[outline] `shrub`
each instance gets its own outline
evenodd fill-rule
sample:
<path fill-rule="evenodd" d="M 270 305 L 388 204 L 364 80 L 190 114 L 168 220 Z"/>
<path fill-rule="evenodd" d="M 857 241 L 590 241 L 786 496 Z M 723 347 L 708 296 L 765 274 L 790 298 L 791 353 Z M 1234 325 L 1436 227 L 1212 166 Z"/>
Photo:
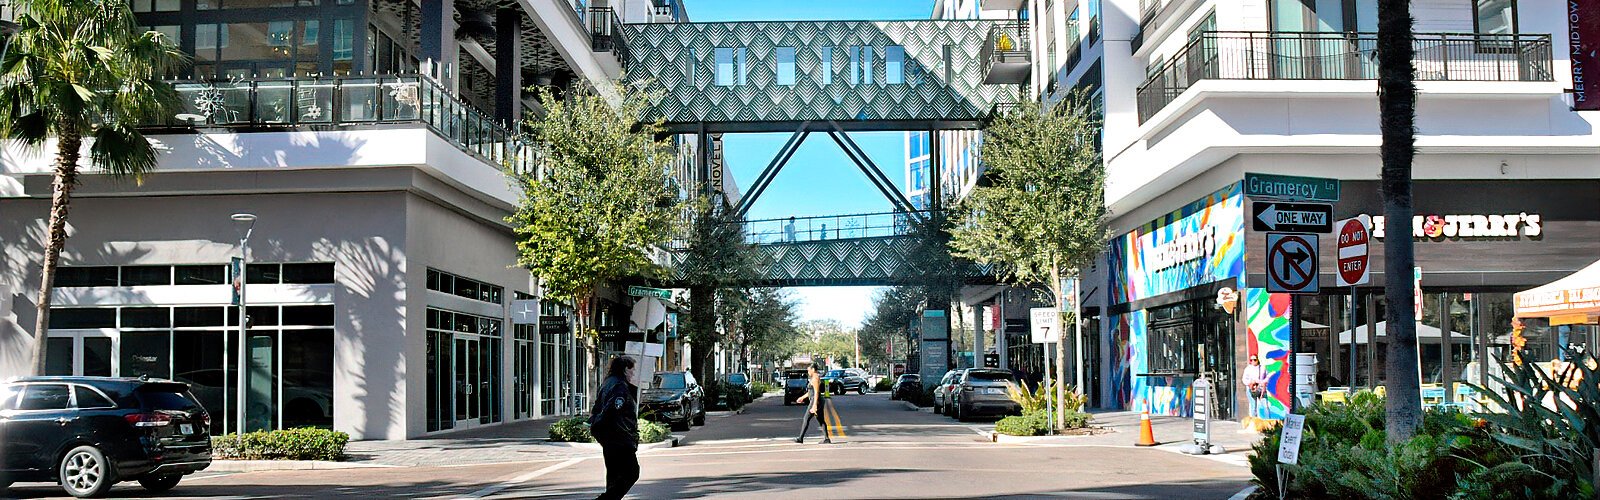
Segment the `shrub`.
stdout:
<path fill-rule="evenodd" d="M 259 431 L 242 434 L 226 434 L 212 438 L 213 456 L 220 459 L 263 460 L 322 460 L 335 461 L 344 459 L 344 449 L 349 440 L 348 433 L 314 428 L 297 428 L 283 430 Z"/>
<path fill-rule="evenodd" d="M 1037 436 L 1047 434 L 1050 428 L 1049 416 L 1044 412 L 1035 411 L 1025 413 L 1019 416 L 1014 415 L 1005 417 L 996 423 L 995 429 L 997 433 L 1015 436 Z"/>
<path fill-rule="evenodd" d="M 1092 418 L 1090 414 L 1076 410 L 1070 410 L 1065 413 L 1063 429 L 1077 429 L 1087 427 L 1089 422 Z"/>
<path fill-rule="evenodd" d="M 758 381 L 751 384 L 750 391 L 753 397 L 758 397 L 767 393 L 775 392 L 781 390 L 777 385 L 764 382 Z"/>
<path fill-rule="evenodd" d="M 669 429 L 663 424 L 643 419 L 638 419 L 639 441 L 642 444 L 660 442 L 670 437 Z"/>
<path fill-rule="evenodd" d="M 586 416 L 577 415 L 560 420 L 552 424 L 549 429 L 549 440 L 555 442 L 589 442 L 593 441 Z"/>
<path fill-rule="evenodd" d="M 1513 363 L 1501 362 L 1501 374 L 1493 377 L 1503 387 L 1500 393 L 1477 388 L 1490 402 L 1491 407 L 1505 409 L 1498 413 L 1480 413 L 1472 428 L 1489 445 L 1472 458 L 1473 468 L 1460 482 L 1462 498 L 1501 498 L 1511 491 L 1524 498 L 1593 498 L 1600 487 L 1592 481 L 1597 450 L 1600 444 L 1600 383 L 1600 363 L 1593 355 L 1563 348 L 1567 358 L 1575 361 L 1555 363 L 1550 372 L 1531 362 Z M 1532 356 L 1524 351 L 1520 358 L 1531 360 Z"/>
<path fill-rule="evenodd" d="M 733 384 L 721 380 L 708 383 L 705 388 L 706 392 L 707 404 L 710 408 L 722 410 L 737 410 L 741 408 L 751 400 L 750 393 L 744 386 Z"/>
<path fill-rule="evenodd" d="M 878 380 L 874 385 L 874 391 L 885 392 L 892 390 L 894 381 L 886 377 Z"/>

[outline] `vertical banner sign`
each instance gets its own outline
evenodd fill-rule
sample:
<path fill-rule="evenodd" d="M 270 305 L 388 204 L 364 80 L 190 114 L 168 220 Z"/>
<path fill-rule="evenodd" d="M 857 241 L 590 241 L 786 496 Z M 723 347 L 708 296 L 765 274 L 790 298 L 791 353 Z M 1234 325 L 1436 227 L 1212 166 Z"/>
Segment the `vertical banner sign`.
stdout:
<path fill-rule="evenodd" d="M 1574 110 L 1600 110 L 1600 88 L 1594 96 L 1587 93 L 1587 82 L 1596 82 L 1600 85 L 1600 0 L 1568 0 L 1569 40 Z"/>
<path fill-rule="evenodd" d="M 241 304 L 245 280 L 245 268 L 243 259 L 238 257 L 234 257 L 230 259 L 230 267 L 232 295 L 231 304 L 237 306 Z"/>

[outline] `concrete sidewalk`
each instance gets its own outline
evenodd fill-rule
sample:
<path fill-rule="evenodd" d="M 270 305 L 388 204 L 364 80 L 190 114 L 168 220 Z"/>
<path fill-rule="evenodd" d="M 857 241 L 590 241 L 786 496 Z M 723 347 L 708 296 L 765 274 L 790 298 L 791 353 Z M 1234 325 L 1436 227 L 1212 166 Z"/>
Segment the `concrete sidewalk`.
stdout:
<path fill-rule="evenodd" d="M 408 440 L 384 440 L 354 441 L 347 444 L 346 453 L 350 463 L 397 466 L 437 466 L 556 460 L 598 454 L 598 450 L 547 442 L 549 426 L 565 416 L 540 419 L 509 422 L 497 425 L 462 430 Z"/>

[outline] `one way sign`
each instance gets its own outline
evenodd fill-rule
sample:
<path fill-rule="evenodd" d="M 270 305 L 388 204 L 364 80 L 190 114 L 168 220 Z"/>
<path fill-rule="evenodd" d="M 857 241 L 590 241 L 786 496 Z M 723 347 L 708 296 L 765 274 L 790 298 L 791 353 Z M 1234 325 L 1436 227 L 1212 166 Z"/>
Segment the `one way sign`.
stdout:
<path fill-rule="evenodd" d="M 1252 228 L 1257 231 L 1270 231 L 1316 233 L 1327 233 L 1332 231 L 1332 206 L 1328 204 L 1269 202 L 1253 202 L 1252 207 Z"/>

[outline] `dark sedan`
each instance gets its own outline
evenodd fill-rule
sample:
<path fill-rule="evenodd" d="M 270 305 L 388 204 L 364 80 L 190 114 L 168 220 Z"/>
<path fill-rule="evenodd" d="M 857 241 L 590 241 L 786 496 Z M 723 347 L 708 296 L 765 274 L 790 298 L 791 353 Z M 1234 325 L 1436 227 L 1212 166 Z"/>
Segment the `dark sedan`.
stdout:
<path fill-rule="evenodd" d="M 680 371 L 672 372 L 657 372 L 648 388 L 644 389 L 641 401 L 641 415 L 648 419 L 669 424 L 672 429 L 678 431 L 687 431 L 691 425 L 704 425 L 706 415 L 704 390 L 691 373 Z"/>
<path fill-rule="evenodd" d="M 891 400 L 904 400 L 913 401 L 917 399 L 922 391 L 920 375 L 916 374 L 902 374 L 896 380 L 892 386 L 890 396 Z"/>
<path fill-rule="evenodd" d="M 799 398 L 807 393 L 809 381 L 807 371 L 803 370 L 789 370 L 784 373 L 784 396 L 783 401 L 786 406 L 796 404 Z"/>
<path fill-rule="evenodd" d="M 74 497 L 101 497 L 118 481 L 137 481 L 151 492 L 164 492 L 174 487 L 183 476 L 207 468 L 211 462 L 210 417 L 185 384 L 163 380 L 97 377 L 26 377 L 0 385 L 0 490 L 15 482 L 55 482 Z"/>

